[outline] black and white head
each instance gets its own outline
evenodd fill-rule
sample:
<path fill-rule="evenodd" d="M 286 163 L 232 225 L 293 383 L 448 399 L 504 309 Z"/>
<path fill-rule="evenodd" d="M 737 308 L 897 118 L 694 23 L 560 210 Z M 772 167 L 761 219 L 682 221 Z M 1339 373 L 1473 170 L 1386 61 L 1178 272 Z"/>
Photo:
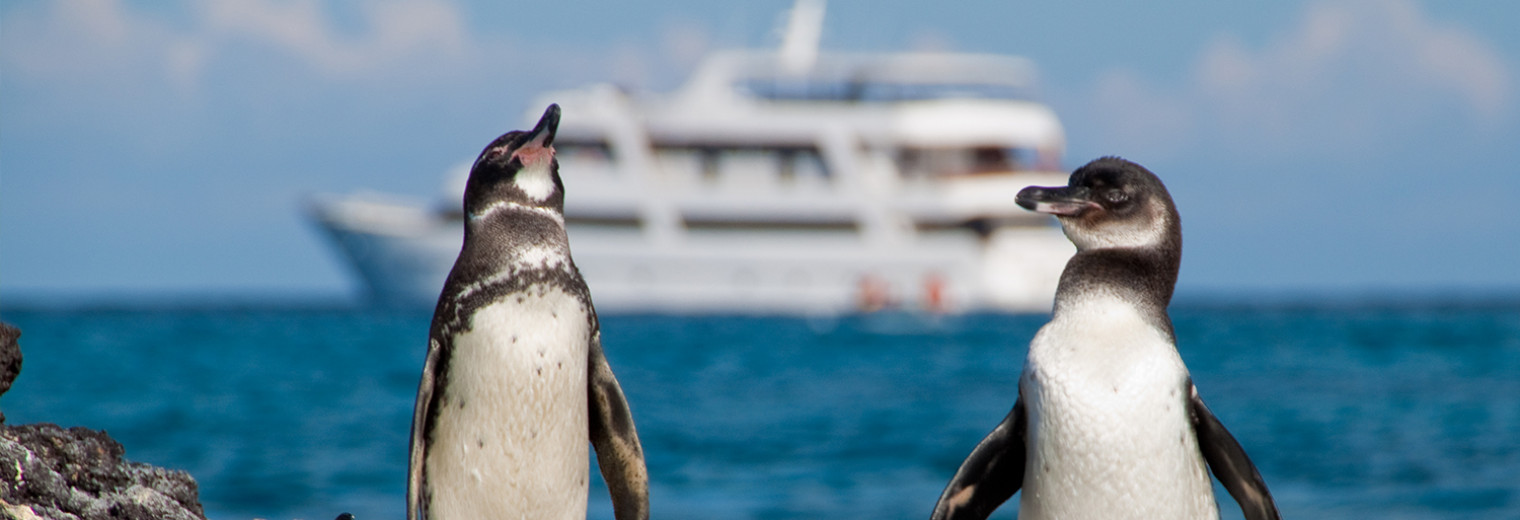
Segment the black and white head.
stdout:
<path fill-rule="evenodd" d="M 1017 194 L 1016 203 L 1026 209 L 1056 216 L 1061 224 L 1064 232 L 1080 251 L 1114 248 L 1156 248 L 1180 253 L 1181 243 L 1180 219 L 1167 189 L 1155 175 L 1140 165 L 1117 157 L 1105 157 L 1093 161 L 1076 170 L 1065 187 L 1027 187 Z"/>
<path fill-rule="evenodd" d="M 564 190 L 558 171 L 558 165 L 552 145 L 560 118 L 560 107 L 551 103 L 533 129 L 528 131 L 512 131 L 498 137 L 483 150 L 473 165 L 465 187 L 464 212 L 471 221 L 481 219 L 510 205 L 553 210 L 556 214 L 563 211 Z"/>

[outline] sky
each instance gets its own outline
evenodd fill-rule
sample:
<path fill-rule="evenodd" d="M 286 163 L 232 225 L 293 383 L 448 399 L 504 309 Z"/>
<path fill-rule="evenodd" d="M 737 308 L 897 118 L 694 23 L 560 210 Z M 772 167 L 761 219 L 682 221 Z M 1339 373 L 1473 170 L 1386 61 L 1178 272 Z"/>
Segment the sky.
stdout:
<path fill-rule="evenodd" d="M 674 89 L 704 54 L 714 49 L 776 46 L 789 1 L 554 2 L 273 0 L 171 1 L 76 0 L 60 1 L 0 1 L 0 300 L 110 296 L 351 297 L 360 290 L 300 208 L 311 195 L 366 190 L 433 198 L 447 169 L 472 157 L 497 134 L 521 126 L 531 98 L 545 90 L 609 81 L 642 92 Z M 821 44 L 826 51 L 945 50 L 1024 55 L 1040 70 L 1040 94 L 1067 127 L 1067 169 L 1104 155 L 1120 155 L 1145 165 L 1166 181 L 1183 216 L 1185 247 L 1179 294 L 1520 293 L 1520 30 L 1520 2 L 1316 0 L 1248 3 L 1174 0 L 1152 2 L 1016 1 L 913 2 L 896 0 L 839 0 L 828 3 Z"/>

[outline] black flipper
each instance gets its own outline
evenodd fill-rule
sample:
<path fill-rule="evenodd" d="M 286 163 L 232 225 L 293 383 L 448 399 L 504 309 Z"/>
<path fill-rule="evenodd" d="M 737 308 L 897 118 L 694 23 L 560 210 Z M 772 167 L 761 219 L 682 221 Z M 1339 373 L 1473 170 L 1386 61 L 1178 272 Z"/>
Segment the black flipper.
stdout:
<path fill-rule="evenodd" d="M 1244 450 L 1224 426 L 1210 411 L 1198 395 L 1196 388 L 1190 384 L 1190 413 L 1200 449 L 1211 471 L 1240 506 L 1246 520 L 1280 520 L 1280 515 L 1264 481 Z"/>
<path fill-rule="evenodd" d="M 931 520 L 983 520 L 1021 488 L 1025 471 L 1027 414 L 1021 395 L 1013 408 L 1001 423 L 983 439 L 963 463 L 940 497 L 931 516 Z"/>
<path fill-rule="evenodd" d="M 426 444 L 425 440 L 436 383 L 434 376 L 442 348 L 437 340 L 430 340 L 420 381 L 418 393 L 414 408 L 409 447 L 409 466 L 407 484 L 407 520 L 426 519 L 427 515 L 423 509 L 424 485 L 423 465 L 426 459 Z"/>
<path fill-rule="evenodd" d="M 620 386 L 604 355 L 598 334 L 591 339 L 588 369 L 588 412 L 590 440 L 596 452 L 600 471 L 609 489 L 616 520 L 645 520 L 649 519 L 648 480 L 646 464 L 630 410 Z"/>

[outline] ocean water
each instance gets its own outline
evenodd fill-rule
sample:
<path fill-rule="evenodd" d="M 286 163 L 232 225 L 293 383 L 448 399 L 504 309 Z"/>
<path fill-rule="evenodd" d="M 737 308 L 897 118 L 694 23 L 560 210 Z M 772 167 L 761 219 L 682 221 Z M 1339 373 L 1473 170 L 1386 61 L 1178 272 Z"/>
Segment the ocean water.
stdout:
<path fill-rule="evenodd" d="M 605 347 L 633 407 L 651 471 L 653 516 L 663 519 L 927 518 L 939 493 L 966 454 L 1011 407 L 1026 345 L 1045 316 L 972 315 L 937 318 L 885 315 L 821 319 L 746 317 L 606 316 Z M 202 502 L 213 519 L 328 519 L 349 510 L 362 520 L 403 518 L 408 426 L 430 316 L 426 312 L 295 308 L 126 308 L 83 310 L 0 308 L 0 319 L 21 327 L 25 365 L 19 380 L 0 403 L 9 423 L 47 422 L 104 429 L 125 445 L 129 459 L 190 471 L 199 482 Z M 1172 312 L 1183 356 L 1203 396 L 1255 460 L 1287 518 L 1520 518 L 1520 306 L 1381 307 L 1175 308 Z M 612 518 L 605 490 L 593 483 L 590 517 Z M 1220 492 L 1225 518 L 1240 517 L 1235 504 Z M 1013 518 L 1016 499 L 993 516 Z"/>

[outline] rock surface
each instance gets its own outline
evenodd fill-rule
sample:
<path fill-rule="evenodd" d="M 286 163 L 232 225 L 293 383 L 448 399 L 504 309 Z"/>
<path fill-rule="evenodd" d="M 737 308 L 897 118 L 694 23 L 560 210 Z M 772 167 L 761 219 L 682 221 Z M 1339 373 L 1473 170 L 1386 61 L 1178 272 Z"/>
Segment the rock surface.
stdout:
<path fill-rule="evenodd" d="M 0 514 L 9 519 L 56 519 L 60 520 L 133 519 L 204 520 L 204 512 L 198 500 L 198 486 L 190 474 L 123 460 L 124 447 L 104 432 L 81 427 L 65 429 L 54 424 L 41 423 L 20 426 L 0 425 Z M 20 369 L 19 331 L 8 325 L 0 324 L 0 394 L 9 388 Z"/>
<path fill-rule="evenodd" d="M 22 358 L 17 341 L 21 335 L 19 329 L 4 323 L 0 323 L 0 394 L 4 394 L 11 387 L 13 382 L 20 373 Z M 0 412 L 0 423 L 4 423 L 4 415 Z"/>

